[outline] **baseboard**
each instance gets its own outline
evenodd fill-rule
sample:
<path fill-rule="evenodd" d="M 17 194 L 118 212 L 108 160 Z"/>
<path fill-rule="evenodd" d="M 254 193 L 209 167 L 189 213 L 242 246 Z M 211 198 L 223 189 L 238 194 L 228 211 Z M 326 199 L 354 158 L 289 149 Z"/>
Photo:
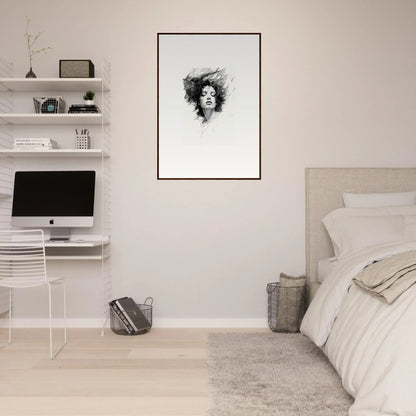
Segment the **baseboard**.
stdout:
<path fill-rule="evenodd" d="M 37 318 L 32 319 L 26 318 L 17 318 L 12 320 L 12 328 L 49 328 L 49 319 Z M 98 319 L 67 319 L 67 328 L 102 328 L 102 321 Z M 63 319 L 53 319 L 53 325 L 57 327 L 63 327 Z M 7 319 L 0 319 L 0 327 L 3 328 L 8 327 L 8 323 Z"/>
<path fill-rule="evenodd" d="M 154 327 L 165 328 L 267 328 L 267 323 L 266 319 L 194 319 L 177 319 L 162 318 L 155 320 Z"/>
<path fill-rule="evenodd" d="M 180 319 L 161 318 L 153 320 L 153 328 L 267 328 L 267 321 L 264 319 L 259 319 L 255 318 L 251 319 Z M 12 320 L 12 327 L 17 328 L 45 328 L 49 327 L 49 320 L 40 318 L 28 319 L 30 318 L 17 318 Z M 67 319 L 67 328 L 102 328 L 102 321 L 99 319 L 90 318 L 92 319 Z M 0 319 L 0 327 L 3 328 L 9 325 L 6 319 Z M 63 321 L 58 319 L 54 319 L 54 326 L 63 326 Z M 105 326 L 109 327 L 109 322 L 107 322 Z"/>

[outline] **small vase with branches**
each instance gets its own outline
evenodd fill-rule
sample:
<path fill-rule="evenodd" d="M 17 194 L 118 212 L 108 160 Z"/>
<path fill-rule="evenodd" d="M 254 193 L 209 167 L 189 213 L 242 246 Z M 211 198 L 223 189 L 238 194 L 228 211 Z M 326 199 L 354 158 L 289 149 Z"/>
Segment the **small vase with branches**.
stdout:
<path fill-rule="evenodd" d="M 29 54 L 30 70 L 26 75 L 26 78 L 36 78 L 36 74 L 32 71 L 32 67 L 33 57 L 37 54 L 42 53 L 46 53 L 53 48 L 49 47 L 50 46 L 39 49 L 35 49 L 34 46 L 38 39 L 45 31 L 41 31 L 34 35 L 29 33 L 29 26 L 31 21 L 29 17 L 26 17 L 26 32 L 24 35 L 26 39 Z"/>

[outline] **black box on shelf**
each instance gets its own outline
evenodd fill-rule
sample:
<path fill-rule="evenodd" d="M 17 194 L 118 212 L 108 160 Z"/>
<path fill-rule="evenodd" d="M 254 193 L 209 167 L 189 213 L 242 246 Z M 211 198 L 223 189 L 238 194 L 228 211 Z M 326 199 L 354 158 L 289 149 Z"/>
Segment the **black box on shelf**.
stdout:
<path fill-rule="evenodd" d="M 59 60 L 59 78 L 95 78 L 95 70 L 94 65 L 91 60 Z"/>

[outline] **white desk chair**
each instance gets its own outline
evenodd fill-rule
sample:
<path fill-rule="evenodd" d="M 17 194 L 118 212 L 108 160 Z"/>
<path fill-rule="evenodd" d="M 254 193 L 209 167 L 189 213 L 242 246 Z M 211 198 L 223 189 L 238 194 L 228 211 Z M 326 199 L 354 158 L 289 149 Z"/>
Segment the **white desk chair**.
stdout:
<path fill-rule="evenodd" d="M 0 287 L 4 287 L 9 288 L 9 336 L 8 343 L 11 342 L 12 295 L 12 288 L 24 288 L 48 285 L 49 303 L 49 312 L 50 358 L 53 359 L 63 347 L 66 343 L 66 300 L 64 279 L 60 278 L 55 278 L 47 277 L 45 251 L 44 234 L 42 230 L 0 230 Z M 64 332 L 64 342 L 53 354 L 52 325 L 52 306 L 51 287 L 56 284 L 62 284 L 63 288 Z"/>

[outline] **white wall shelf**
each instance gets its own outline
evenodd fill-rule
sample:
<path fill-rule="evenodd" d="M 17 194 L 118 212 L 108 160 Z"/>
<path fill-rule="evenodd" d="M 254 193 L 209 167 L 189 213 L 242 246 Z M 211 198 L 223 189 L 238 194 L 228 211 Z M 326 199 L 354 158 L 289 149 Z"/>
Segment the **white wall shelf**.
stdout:
<path fill-rule="evenodd" d="M 73 241 L 45 241 L 45 247 L 48 248 L 52 247 L 55 248 L 73 248 L 94 247 L 99 247 L 104 245 L 109 244 L 109 241 L 101 241 L 97 240 L 91 241 Z M 0 247 L 6 247 L 10 246 L 10 242 L 6 243 L 0 243 Z M 13 246 L 25 246 L 28 244 L 18 242 L 20 243 L 14 243 Z"/>
<path fill-rule="evenodd" d="M 100 158 L 102 157 L 107 158 L 111 156 L 107 153 L 100 149 L 55 149 L 44 151 L 25 151 L 9 149 L 0 149 L 0 156 L 8 157 L 21 158 L 86 158 Z"/>
<path fill-rule="evenodd" d="M 111 230 L 111 168 L 110 164 L 111 136 L 110 116 L 111 112 L 111 66 L 106 60 L 102 61 L 100 78 L 13 78 L 13 64 L 0 59 L 0 219 L 3 228 L 11 228 L 12 193 L 14 172 L 27 166 L 40 170 L 60 168 L 70 170 L 75 169 L 94 168 L 98 174 L 97 188 L 99 192 L 94 213 L 98 215 L 91 232 L 97 233 L 80 236 L 72 235 L 72 242 L 45 242 L 47 261 L 94 261 L 99 268 L 98 272 L 101 276 L 101 300 L 100 311 L 103 319 L 102 334 L 109 315 L 108 305 L 111 295 L 111 264 L 109 237 Z M 72 98 L 89 90 L 96 92 L 101 113 L 70 113 L 44 114 L 32 113 L 28 105 L 33 98 L 33 92 L 40 96 L 57 95 L 67 95 Z M 53 137 L 61 148 L 44 151 L 23 151 L 12 149 L 15 137 L 38 137 Z M 72 149 L 68 145 L 69 132 L 73 136 L 73 126 L 82 127 L 91 126 L 95 148 L 91 149 Z M 0 312 L 4 311 L 3 304 L 8 305 L 8 295 L 0 291 Z"/>
<path fill-rule="evenodd" d="M 99 261 L 103 260 L 104 257 L 101 255 L 46 255 L 46 260 L 49 261 Z"/>
<path fill-rule="evenodd" d="M 26 92 L 32 92 L 43 91 L 47 92 L 56 91 L 75 91 L 100 90 L 108 91 L 109 88 L 102 78 L 22 78 L 0 78 L 0 88 L 7 91 Z"/>
<path fill-rule="evenodd" d="M 98 113 L 93 113 L 83 114 L 73 113 L 69 114 L 65 113 L 53 114 L 46 114 L 4 113 L 0 113 L 0 119 L 9 124 L 18 125 L 76 125 L 80 124 L 85 125 L 95 125 L 108 124 L 108 121 L 104 121 L 102 114 Z"/>

